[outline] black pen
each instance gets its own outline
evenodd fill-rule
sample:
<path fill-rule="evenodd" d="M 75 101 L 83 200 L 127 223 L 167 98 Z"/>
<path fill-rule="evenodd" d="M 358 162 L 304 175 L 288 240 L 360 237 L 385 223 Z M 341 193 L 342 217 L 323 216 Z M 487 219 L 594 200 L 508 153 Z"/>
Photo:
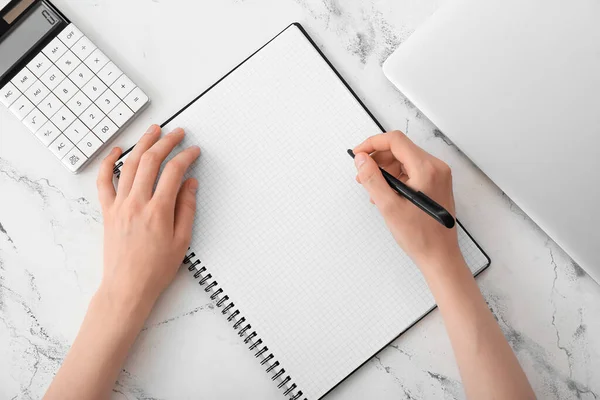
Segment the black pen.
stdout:
<path fill-rule="evenodd" d="M 450 230 L 455 224 L 455 220 L 451 214 L 444 208 L 425 194 L 419 191 L 418 192 L 408 186 L 381 168 L 379 168 L 384 178 L 392 189 L 429 215 Z M 352 150 L 348 149 L 347 152 L 353 159 L 355 156 Z"/>

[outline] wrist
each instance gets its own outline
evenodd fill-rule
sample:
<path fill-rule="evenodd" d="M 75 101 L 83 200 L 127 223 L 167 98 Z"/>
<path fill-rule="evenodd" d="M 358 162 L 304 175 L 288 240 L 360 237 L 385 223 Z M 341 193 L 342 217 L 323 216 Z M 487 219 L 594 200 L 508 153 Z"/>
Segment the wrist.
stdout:
<path fill-rule="evenodd" d="M 454 275 L 463 270 L 468 268 L 462 254 L 458 248 L 454 251 L 450 251 L 438 253 L 431 253 L 419 259 L 415 260 L 415 262 L 427 280 L 439 276 L 448 275 L 446 274 Z"/>
<path fill-rule="evenodd" d="M 118 290 L 105 282 L 102 282 L 94 296 L 89 308 L 95 307 L 106 319 L 115 319 L 120 323 L 124 323 L 141 326 L 151 312 L 154 302 L 141 296 L 137 296 L 130 293 Z"/>

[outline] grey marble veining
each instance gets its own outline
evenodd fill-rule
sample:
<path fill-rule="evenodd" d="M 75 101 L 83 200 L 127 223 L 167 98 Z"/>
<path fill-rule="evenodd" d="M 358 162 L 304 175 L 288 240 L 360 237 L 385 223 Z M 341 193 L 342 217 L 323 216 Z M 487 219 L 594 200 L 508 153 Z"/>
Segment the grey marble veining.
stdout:
<path fill-rule="evenodd" d="M 299 20 L 385 127 L 403 129 L 414 141 L 453 166 L 458 216 L 492 259 L 492 266 L 477 279 L 489 306 L 523 366 L 540 399 L 598 399 L 600 387 L 600 287 L 442 135 L 414 106 L 389 84 L 381 72 L 381 64 L 443 1 L 281 0 L 212 0 L 203 2 L 154 0 L 55 0 L 56 4 L 147 90 L 153 103 L 115 144 L 123 146 L 133 143 L 149 123 L 163 120 L 289 22 Z M 74 339 L 89 301 L 101 279 L 102 253 L 102 217 L 94 188 L 97 160 L 82 175 L 70 176 L 5 109 L 0 109 L 0 399 L 36 399 L 42 396 Z M 113 390 L 113 399 L 282 398 L 266 375 L 186 270 L 182 270 L 160 301 L 139 336 Z M 434 311 L 366 364 L 327 397 L 331 399 L 387 399 L 464 398 L 462 384 L 439 313 Z"/>

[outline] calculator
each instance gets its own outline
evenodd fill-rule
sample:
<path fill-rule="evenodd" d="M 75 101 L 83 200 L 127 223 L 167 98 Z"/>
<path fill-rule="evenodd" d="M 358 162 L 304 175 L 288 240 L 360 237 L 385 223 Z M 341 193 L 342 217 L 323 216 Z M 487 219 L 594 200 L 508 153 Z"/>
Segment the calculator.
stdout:
<path fill-rule="evenodd" d="M 149 98 L 105 54 L 52 4 L 46 0 L 0 0 L 0 98 L 0 102 L 12 112 L 56 157 L 70 172 L 77 173 L 140 112 L 149 104 Z"/>

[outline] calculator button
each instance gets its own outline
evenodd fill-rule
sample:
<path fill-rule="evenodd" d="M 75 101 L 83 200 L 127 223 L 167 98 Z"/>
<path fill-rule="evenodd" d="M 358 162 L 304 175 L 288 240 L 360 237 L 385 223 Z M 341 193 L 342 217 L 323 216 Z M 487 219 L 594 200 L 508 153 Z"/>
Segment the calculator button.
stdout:
<path fill-rule="evenodd" d="M 51 121 L 47 121 L 36 133 L 36 135 L 41 142 L 46 146 L 48 146 L 59 136 L 61 132 Z"/>
<path fill-rule="evenodd" d="M 124 102 L 120 102 L 108 115 L 111 120 L 119 127 L 123 126 L 133 115 L 133 112 L 129 108 Z"/>
<path fill-rule="evenodd" d="M 74 53 L 69 50 L 67 50 L 63 56 L 55 63 L 61 70 L 65 75 L 69 75 L 81 62 L 75 55 Z"/>
<path fill-rule="evenodd" d="M 76 119 L 75 115 L 64 105 L 51 119 L 56 127 L 63 131 Z"/>
<path fill-rule="evenodd" d="M 54 90 L 55 87 L 65 79 L 65 75 L 53 64 L 42 76 L 40 79 L 50 90 Z"/>
<path fill-rule="evenodd" d="M 100 80 L 97 76 L 95 76 L 84 86 L 83 91 L 92 101 L 96 101 L 96 100 L 108 87 L 102 82 Z"/>
<path fill-rule="evenodd" d="M 82 88 L 94 75 L 90 69 L 82 62 L 68 77 L 80 88 Z"/>
<path fill-rule="evenodd" d="M 52 63 L 41 51 L 31 60 L 27 66 L 28 69 L 32 72 L 39 78 L 49 69 Z"/>
<path fill-rule="evenodd" d="M 57 37 L 69 48 L 71 48 L 83 35 L 75 25 L 71 24 L 65 28 Z"/>
<path fill-rule="evenodd" d="M 124 100 L 127 105 L 135 112 L 139 111 L 143 105 L 148 102 L 148 98 L 144 92 L 137 86 L 132 92 L 128 94 Z"/>
<path fill-rule="evenodd" d="M 97 74 L 109 61 L 107 57 L 97 48 L 91 55 L 86 58 L 85 63 L 93 72 Z"/>
<path fill-rule="evenodd" d="M 24 124 L 33 134 L 49 120 L 39 109 L 35 108 L 22 120 Z"/>
<path fill-rule="evenodd" d="M 59 99 L 64 103 L 67 103 L 70 98 L 79 90 L 74 83 L 69 79 L 64 79 L 56 88 L 53 92 L 54 92 Z"/>
<path fill-rule="evenodd" d="M 85 162 L 87 158 L 77 147 L 73 147 L 62 160 L 63 164 L 67 166 L 72 172 L 76 172 Z"/>
<path fill-rule="evenodd" d="M 80 115 L 80 118 L 85 124 L 89 129 L 93 129 L 106 115 L 99 109 L 97 105 L 93 104 L 85 110 L 83 114 Z"/>
<path fill-rule="evenodd" d="M 84 124 L 81 120 L 77 119 L 63 132 L 73 143 L 77 143 L 90 131 Z"/>
<path fill-rule="evenodd" d="M 61 101 L 52 93 L 51 93 L 38 104 L 38 108 L 47 116 L 45 117 L 51 118 L 63 105 Z"/>
<path fill-rule="evenodd" d="M 102 68 L 98 74 L 99 78 L 108 86 L 112 85 L 115 81 L 117 79 L 122 75 L 122 71 L 112 62 L 109 62 L 106 66 Z"/>
<path fill-rule="evenodd" d="M 37 79 L 33 73 L 26 68 L 23 68 L 11 81 L 21 92 L 25 92 Z"/>
<path fill-rule="evenodd" d="M 92 131 L 104 142 L 108 141 L 118 130 L 118 127 L 106 116 Z"/>
<path fill-rule="evenodd" d="M 90 106 L 92 102 L 82 91 L 78 91 L 67 103 L 67 105 L 72 112 L 77 116 L 79 116 Z"/>
<path fill-rule="evenodd" d="M 107 89 L 95 102 L 102 111 L 107 115 L 121 100 L 109 89 Z"/>
<path fill-rule="evenodd" d="M 52 152 L 60 159 L 62 159 L 74 146 L 63 133 L 58 138 L 53 141 L 49 147 Z"/>
<path fill-rule="evenodd" d="M 25 93 L 29 100 L 35 105 L 39 104 L 50 92 L 50 91 L 41 81 L 37 80 Z"/>
<path fill-rule="evenodd" d="M 22 95 L 11 105 L 10 109 L 17 118 L 22 121 L 34 108 L 35 106 L 28 100 L 26 96 Z"/>
<path fill-rule="evenodd" d="M 19 97 L 20 93 L 13 84 L 9 82 L 0 90 L 0 100 L 4 106 L 8 107 Z"/>
<path fill-rule="evenodd" d="M 61 56 L 68 50 L 64 43 L 57 38 L 59 37 L 55 37 L 43 50 L 43 53 L 55 64 Z"/>
<path fill-rule="evenodd" d="M 96 48 L 96 47 L 87 37 L 83 36 L 71 49 L 75 55 L 81 59 L 81 60 L 85 60 Z"/>
<path fill-rule="evenodd" d="M 78 144 L 77 142 L 77 147 L 88 157 L 90 157 L 101 147 L 103 143 L 93 132 L 89 132 Z"/>
<path fill-rule="evenodd" d="M 122 99 L 123 99 L 136 87 L 133 83 L 127 76 L 123 74 L 111 85 L 111 89 Z"/>

